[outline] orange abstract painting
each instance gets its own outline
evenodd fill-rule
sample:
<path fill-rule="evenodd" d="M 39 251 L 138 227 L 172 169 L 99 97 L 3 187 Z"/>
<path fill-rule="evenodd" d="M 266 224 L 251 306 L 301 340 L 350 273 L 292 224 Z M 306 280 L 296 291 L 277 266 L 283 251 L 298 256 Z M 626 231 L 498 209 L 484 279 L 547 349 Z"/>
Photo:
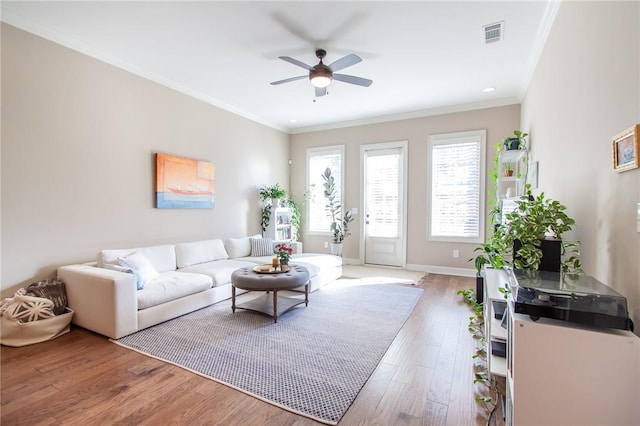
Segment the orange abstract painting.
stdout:
<path fill-rule="evenodd" d="M 156 208 L 213 208 L 215 197 L 215 166 L 210 162 L 158 153 L 156 153 Z"/>

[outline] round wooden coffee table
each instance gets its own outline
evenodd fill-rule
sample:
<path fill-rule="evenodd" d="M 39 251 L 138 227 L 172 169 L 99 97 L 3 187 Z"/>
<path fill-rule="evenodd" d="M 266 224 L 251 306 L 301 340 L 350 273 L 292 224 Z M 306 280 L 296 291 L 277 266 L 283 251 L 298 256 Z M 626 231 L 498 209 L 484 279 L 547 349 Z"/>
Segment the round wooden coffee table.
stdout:
<path fill-rule="evenodd" d="M 233 272 L 231 277 L 232 287 L 232 313 L 237 309 L 250 310 L 263 313 L 273 317 L 275 322 L 277 322 L 278 316 L 298 305 L 304 303 L 308 307 L 309 277 L 309 272 L 304 266 L 296 265 L 290 265 L 290 270 L 286 272 L 276 273 L 264 273 L 256 272 L 253 267 L 247 267 L 239 269 Z M 251 291 L 262 291 L 267 292 L 264 295 L 244 303 L 236 305 L 236 288 Z M 305 295 L 304 300 L 296 298 L 282 296 L 278 298 L 278 291 L 283 290 L 289 290 L 303 286 L 305 289 Z M 273 292 L 273 298 L 269 296 L 268 292 Z"/>

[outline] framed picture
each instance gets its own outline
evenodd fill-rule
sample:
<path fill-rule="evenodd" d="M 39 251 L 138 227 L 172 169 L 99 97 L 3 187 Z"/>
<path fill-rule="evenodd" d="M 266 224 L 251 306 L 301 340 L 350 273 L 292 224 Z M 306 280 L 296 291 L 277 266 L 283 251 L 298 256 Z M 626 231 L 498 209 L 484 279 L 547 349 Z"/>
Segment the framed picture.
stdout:
<path fill-rule="evenodd" d="M 639 167 L 639 160 L 638 156 L 639 150 L 639 143 L 640 123 L 620 133 L 614 137 L 612 142 L 613 158 L 613 165 L 614 171 L 619 172 L 637 168 Z"/>
<path fill-rule="evenodd" d="M 214 207 L 215 194 L 214 165 L 210 162 L 158 153 L 156 153 L 156 208 L 170 208 L 209 209 Z"/>

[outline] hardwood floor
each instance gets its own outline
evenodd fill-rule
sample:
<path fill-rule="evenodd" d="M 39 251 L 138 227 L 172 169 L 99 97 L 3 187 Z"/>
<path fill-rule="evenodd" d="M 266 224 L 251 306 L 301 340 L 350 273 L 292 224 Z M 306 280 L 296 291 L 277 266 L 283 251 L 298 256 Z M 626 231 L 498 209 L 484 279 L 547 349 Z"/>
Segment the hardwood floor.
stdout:
<path fill-rule="evenodd" d="M 69 333 L 52 341 L 20 348 L 2 347 L 0 351 L 1 371 L 1 421 L 2 426 L 17 425 L 104 424 L 145 425 L 174 424 L 205 425 L 315 425 L 319 423 L 281 409 L 230 388 L 176 367 L 113 344 L 106 338 L 77 327 Z M 429 275 L 420 285 L 425 291 L 416 308 L 394 341 L 381 362 L 338 425 L 480 425 L 486 422 L 485 411 L 473 401 L 479 386 L 473 384 L 473 355 L 476 344 L 467 330 L 470 311 L 456 291 L 474 287 L 474 279 L 441 275 Z"/>

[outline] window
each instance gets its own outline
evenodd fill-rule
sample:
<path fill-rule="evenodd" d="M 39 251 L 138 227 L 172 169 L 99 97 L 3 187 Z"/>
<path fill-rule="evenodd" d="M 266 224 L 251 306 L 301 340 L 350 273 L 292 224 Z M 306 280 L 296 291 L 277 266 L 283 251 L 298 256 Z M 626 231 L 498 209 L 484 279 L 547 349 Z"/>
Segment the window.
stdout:
<path fill-rule="evenodd" d="M 486 130 L 429 136 L 430 169 L 430 184 L 429 233 L 428 238 L 432 240 L 449 241 L 484 242 L 484 167 Z"/>
<path fill-rule="evenodd" d="M 322 175 L 326 168 L 330 168 L 335 180 L 340 202 L 342 206 L 343 166 L 344 146 L 331 146 L 333 147 L 311 148 L 307 150 L 307 186 L 309 189 L 309 198 L 307 204 L 307 228 L 310 233 L 330 233 L 330 220 L 325 209 L 326 201 L 324 194 L 323 180 Z"/>

